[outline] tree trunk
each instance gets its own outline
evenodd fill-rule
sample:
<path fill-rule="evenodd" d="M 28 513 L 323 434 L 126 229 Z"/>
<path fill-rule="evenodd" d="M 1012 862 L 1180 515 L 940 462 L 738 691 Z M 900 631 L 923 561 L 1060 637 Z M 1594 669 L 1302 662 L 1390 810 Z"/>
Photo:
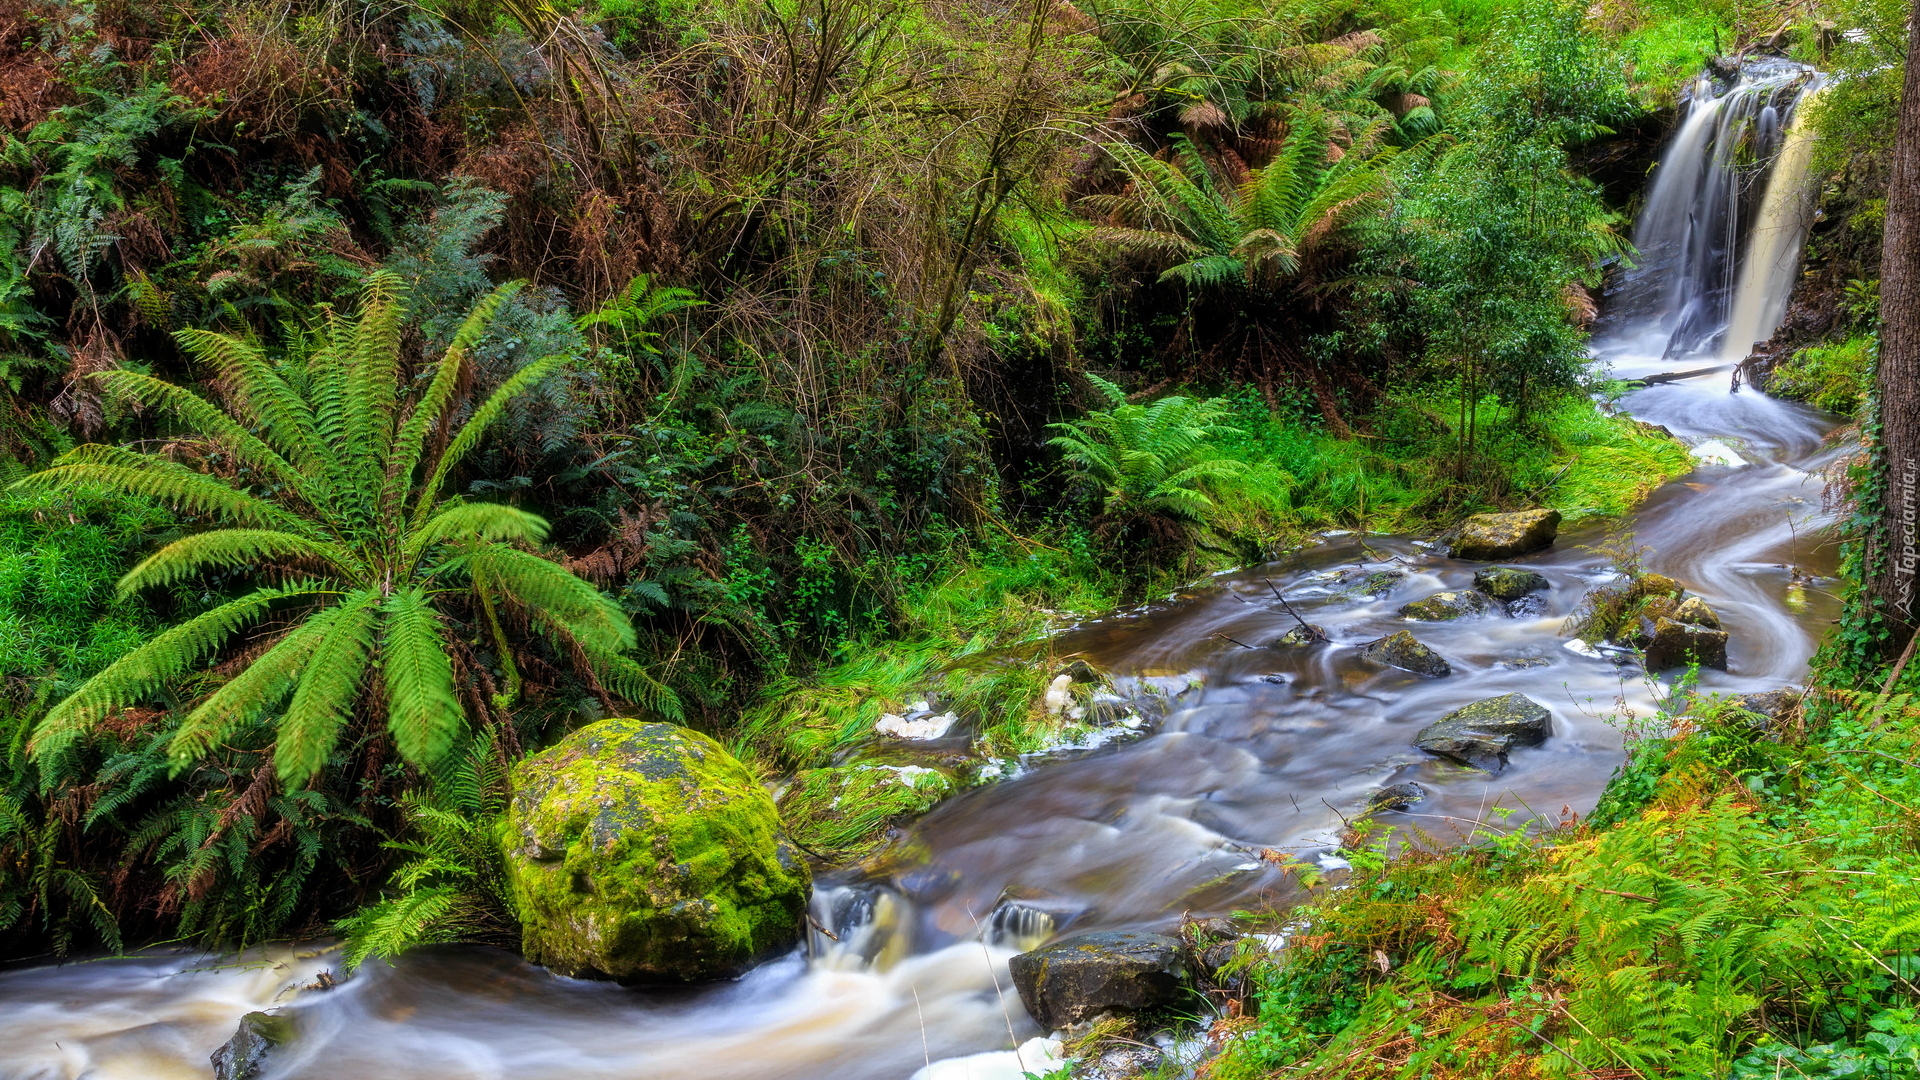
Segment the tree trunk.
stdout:
<path fill-rule="evenodd" d="M 1903 647 L 1915 630 L 1916 572 L 1920 572 L 1920 548 L 1916 548 L 1916 518 L 1920 513 L 1920 17 L 1909 25 L 1909 50 L 1886 209 L 1881 284 L 1881 347 L 1875 391 L 1879 423 L 1878 460 L 1884 479 L 1879 521 L 1867 538 L 1865 577 L 1870 600 L 1894 636 L 1882 645 L 1891 653 Z"/>

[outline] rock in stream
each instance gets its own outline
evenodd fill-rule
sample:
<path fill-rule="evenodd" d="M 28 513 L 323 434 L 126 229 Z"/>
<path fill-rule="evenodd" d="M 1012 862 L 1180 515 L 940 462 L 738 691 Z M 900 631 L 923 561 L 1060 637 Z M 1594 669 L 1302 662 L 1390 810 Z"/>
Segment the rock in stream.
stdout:
<path fill-rule="evenodd" d="M 1538 745 L 1551 735 L 1551 713 L 1546 707 L 1518 692 L 1476 702 L 1453 711 L 1421 731 L 1413 744 L 1420 749 L 1494 774 L 1506 767 L 1509 751 L 1515 747 Z"/>
<path fill-rule="evenodd" d="M 1024 1006 L 1045 1030 L 1060 1030 L 1104 1014 L 1135 1015 L 1178 1005 L 1182 1000 L 1188 974 L 1184 948 L 1178 939 L 1157 933 L 1103 932 L 1076 936 L 1011 958 L 1009 970 Z"/>

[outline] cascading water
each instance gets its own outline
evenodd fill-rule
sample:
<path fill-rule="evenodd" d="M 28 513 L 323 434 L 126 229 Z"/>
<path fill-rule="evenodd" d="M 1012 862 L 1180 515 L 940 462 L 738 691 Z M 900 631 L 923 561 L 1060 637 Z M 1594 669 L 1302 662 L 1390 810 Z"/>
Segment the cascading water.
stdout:
<path fill-rule="evenodd" d="M 1704 74 L 1691 87 L 1685 117 L 1659 165 L 1632 237 L 1639 256 L 1610 299 L 1607 338 L 1616 350 L 1669 361 L 1716 355 L 1730 363 L 1745 359 L 1754 342 L 1768 338 L 1779 323 L 1812 216 L 1808 171 L 1812 140 L 1801 120 L 1805 104 L 1823 85 L 1819 74 L 1808 67 L 1783 60 L 1760 60 L 1746 63 L 1729 87 Z"/>
<path fill-rule="evenodd" d="M 1405 820 L 1440 838 L 1463 836 L 1495 806 L 1587 809 L 1622 756 L 1608 713 L 1654 709 L 1653 691 L 1632 667 L 1564 647 L 1563 619 L 1610 568 L 1592 550 L 1600 525 L 1570 527 L 1555 547 L 1523 560 L 1553 585 L 1540 610 L 1414 627 L 1454 667 L 1452 676 L 1430 680 L 1363 661 L 1352 646 L 1409 626 L 1396 607 L 1435 590 L 1468 588 L 1475 568 L 1412 538 L 1339 536 L 1284 562 L 1224 575 L 1168 601 L 1070 631 L 1059 648 L 1174 693 L 1167 717 L 1150 737 L 1071 760 L 1033 764 L 1021 777 L 959 795 L 925 818 L 886 867 L 824 875 L 817 885 L 807 946 L 725 985 L 652 993 L 553 977 L 499 950 L 425 949 L 389 966 L 374 961 L 336 989 L 315 978 L 335 958 L 281 947 L 218 961 L 177 952 L 0 974 L 0 1080 L 206 1078 L 208 1056 L 248 1010 L 282 1007 L 296 1032 L 259 1080 L 631 1080 L 1016 1080 L 1054 1065 L 1009 984 L 1007 958 L 1059 932 L 1172 926 L 1182 917 L 1293 903 L 1300 885 L 1262 855 L 1273 848 L 1338 866 L 1330 851 L 1344 824 L 1382 787 L 1413 779 L 1430 793 Z M 1730 672 L 1702 672 L 1705 691 L 1764 691 L 1798 680 L 1837 602 L 1808 583 L 1831 571 L 1834 556 L 1819 534 L 1817 469 L 1839 452 L 1821 445 L 1833 419 L 1708 377 L 1654 385 L 1624 398 L 1627 410 L 1701 446 L 1702 468 L 1657 493 L 1631 519 L 1652 569 L 1683 581 L 1711 603 L 1732 635 Z M 1710 354 L 1752 290 L 1755 328 L 1777 318 L 1804 233 L 1786 214 L 1804 177 L 1804 140 L 1794 120 L 1816 78 L 1791 64 L 1752 65 L 1725 94 L 1700 84 L 1635 231 L 1649 249 L 1622 289 L 1596 353 L 1623 374 L 1651 373 L 1667 356 Z M 1552 709 L 1554 736 L 1495 777 L 1432 760 L 1408 745 L 1421 725 L 1455 706 L 1515 691 Z M 1303 650 L 1244 649 L 1231 642 L 1271 640 L 1294 624 L 1270 599 L 1270 580 L 1334 642 Z M 1381 569 L 1404 574 L 1387 596 L 1356 595 L 1351 583 Z"/>

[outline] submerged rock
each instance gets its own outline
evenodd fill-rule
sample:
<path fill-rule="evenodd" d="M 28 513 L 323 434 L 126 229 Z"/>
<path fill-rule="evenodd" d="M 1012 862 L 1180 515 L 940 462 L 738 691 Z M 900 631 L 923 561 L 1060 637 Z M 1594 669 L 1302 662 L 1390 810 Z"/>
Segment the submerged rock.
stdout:
<path fill-rule="evenodd" d="M 1447 621 L 1484 614 L 1492 604 L 1487 595 L 1474 590 L 1442 592 L 1402 606 L 1398 611 L 1402 616 L 1423 621 Z"/>
<path fill-rule="evenodd" d="M 1464 522 L 1449 545 L 1449 555 L 1454 558 L 1476 560 L 1494 560 L 1512 558 L 1548 547 L 1554 542 L 1562 515 L 1557 511 L 1543 509 L 1511 513 L 1474 515 Z"/>
<path fill-rule="evenodd" d="M 1518 692 L 1471 703 L 1448 714 L 1421 731 L 1413 744 L 1419 749 L 1497 774 L 1506 766 L 1508 753 L 1513 747 L 1538 745 L 1551 735 L 1551 712 L 1545 707 Z"/>
<path fill-rule="evenodd" d="M 1127 932 L 1105 932 L 1080 935 L 1011 958 L 1008 969 L 1028 1013 L 1046 1030 L 1059 1030 L 1103 1014 L 1132 1015 L 1175 1006 L 1181 1002 L 1188 972 L 1182 942 L 1167 935 Z"/>
<path fill-rule="evenodd" d="M 1549 589 L 1550 584 L 1544 576 L 1536 572 L 1495 566 L 1482 569 L 1476 572 L 1474 578 L 1475 588 L 1493 598 L 1502 601 L 1517 601 L 1533 592 Z"/>
<path fill-rule="evenodd" d="M 1385 595 L 1393 591 L 1407 576 L 1406 571 L 1392 568 L 1369 573 L 1357 583 L 1347 590 L 1348 595 L 1358 598 L 1362 597 L 1373 598 Z"/>
<path fill-rule="evenodd" d="M 1372 660 L 1428 677 L 1444 677 L 1451 674 L 1451 667 L 1445 658 L 1415 639 L 1411 633 L 1404 630 L 1359 647 L 1361 655 Z"/>
<path fill-rule="evenodd" d="M 243 1015 L 234 1035 L 209 1056 L 215 1080 L 255 1080 L 264 1073 L 270 1056 L 276 1048 L 290 1041 L 293 1033 L 292 1020 L 286 1016 L 256 1011 Z"/>
<path fill-rule="evenodd" d="M 502 838 L 510 897 L 522 925 L 522 949 L 528 959 L 564 975 L 634 982 L 687 981 L 736 975 L 756 961 L 795 943 L 811 886 L 810 872 L 782 836 L 773 800 L 748 771 L 711 737 L 675 725 L 611 718 L 586 726 L 514 768 L 512 800 Z"/>
<path fill-rule="evenodd" d="M 1662 617 L 1654 620 L 1649 640 L 1645 647 L 1645 665 L 1650 672 L 1691 664 L 1725 670 L 1727 666 L 1727 648 L 1729 636 L 1725 631 L 1698 626 L 1671 618 Z"/>
<path fill-rule="evenodd" d="M 1302 624 L 1296 623 L 1293 627 L 1267 643 L 1268 647 L 1296 648 L 1325 642 L 1329 640 L 1328 634 L 1324 627 L 1314 624 Z"/>
<path fill-rule="evenodd" d="M 1375 793 L 1367 800 L 1366 809 L 1368 813 L 1387 811 L 1397 811 L 1404 812 L 1425 799 L 1428 793 L 1422 785 L 1414 782 L 1406 782 L 1389 786 Z"/>

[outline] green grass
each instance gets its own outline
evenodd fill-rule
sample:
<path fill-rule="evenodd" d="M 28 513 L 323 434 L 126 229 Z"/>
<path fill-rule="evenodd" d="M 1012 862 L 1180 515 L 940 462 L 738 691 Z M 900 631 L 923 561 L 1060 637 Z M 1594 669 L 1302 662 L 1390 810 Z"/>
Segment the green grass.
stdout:
<path fill-rule="evenodd" d="M 1001 752 L 1018 752 L 1038 745 L 1038 702 L 1057 667 L 1047 642 L 1068 621 L 1106 611 L 1121 603 L 1123 583 L 1086 551 L 1084 536 L 1053 537 L 1077 550 L 1022 538 L 1008 538 L 947 569 L 905 600 L 906 632 L 865 637 L 846 644 L 838 661 L 809 675 L 780 677 L 744 715 L 730 742 L 735 754 L 773 768 L 810 768 L 873 736 L 873 727 L 884 712 L 902 712 L 916 700 L 929 699 L 960 714 L 961 721 Z"/>

